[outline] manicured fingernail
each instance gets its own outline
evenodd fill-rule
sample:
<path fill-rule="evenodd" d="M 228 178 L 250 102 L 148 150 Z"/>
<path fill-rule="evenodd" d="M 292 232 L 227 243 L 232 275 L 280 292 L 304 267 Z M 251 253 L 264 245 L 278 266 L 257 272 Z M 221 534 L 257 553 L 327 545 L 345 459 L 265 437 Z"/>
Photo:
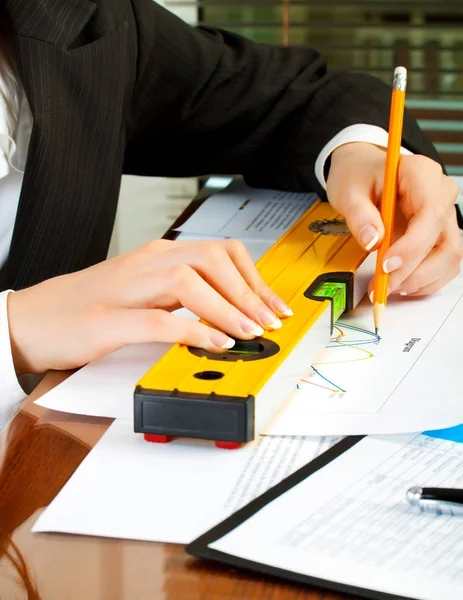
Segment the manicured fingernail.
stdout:
<path fill-rule="evenodd" d="M 402 296 L 407 296 L 408 294 L 409 293 L 405 291 L 401 291 L 400 294 Z"/>
<path fill-rule="evenodd" d="M 262 336 L 264 333 L 264 329 L 254 322 L 250 320 L 243 320 L 241 323 L 241 327 L 243 331 L 247 334 L 250 334 L 257 337 L 258 336 Z"/>
<path fill-rule="evenodd" d="M 273 314 L 270 311 L 264 310 L 259 313 L 260 320 L 263 324 L 268 327 L 272 329 L 278 329 L 282 327 L 282 322 Z"/>
<path fill-rule="evenodd" d="M 375 246 L 379 239 L 379 234 L 375 227 L 371 225 L 366 225 L 360 230 L 359 234 L 359 238 L 361 243 L 367 251 L 371 250 Z"/>
<path fill-rule="evenodd" d="M 214 346 L 223 349 L 228 349 L 232 348 L 235 344 L 235 340 L 222 333 L 218 331 L 212 331 L 211 336 L 211 340 Z"/>
<path fill-rule="evenodd" d="M 385 260 L 383 263 L 383 271 L 386 273 L 390 273 L 395 271 L 401 267 L 403 263 L 402 259 L 398 256 L 394 256 Z"/>
<path fill-rule="evenodd" d="M 275 298 L 272 303 L 272 304 L 276 311 L 277 311 L 283 315 L 289 317 L 294 315 L 294 313 L 293 312 L 285 302 L 279 298 Z"/>
<path fill-rule="evenodd" d="M 228 349 L 232 348 L 235 344 L 235 340 L 228 338 L 226 342 L 221 346 L 219 346 L 223 349 Z"/>

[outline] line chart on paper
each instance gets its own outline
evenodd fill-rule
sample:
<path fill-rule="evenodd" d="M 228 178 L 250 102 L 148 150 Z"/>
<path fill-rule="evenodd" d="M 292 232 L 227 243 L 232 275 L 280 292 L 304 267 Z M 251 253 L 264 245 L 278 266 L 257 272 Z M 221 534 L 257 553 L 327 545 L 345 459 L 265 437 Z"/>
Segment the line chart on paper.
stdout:
<path fill-rule="evenodd" d="M 460 376 L 462 366 L 460 345 L 463 317 L 463 273 L 435 295 L 415 298 L 390 297 L 379 337 L 375 336 L 371 304 L 366 297 L 352 313 L 345 315 L 337 322 L 331 340 L 314 362 L 308 364 L 306 374 L 299 382 L 273 422 L 265 433 L 269 435 L 352 435 L 374 433 L 382 434 L 426 431 L 452 427 L 463 422 L 463 407 Z"/>
<path fill-rule="evenodd" d="M 347 391 L 344 386 L 331 381 L 322 374 L 323 366 L 329 364 L 354 363 L 368 360 L 374 357 L 374 353 L 370 348 L 379 344 L 381 337 L 375 333 L 368 330 L 341 322 L 337 322 L 334 327 L 334 334 L 325 350 L 333 350 L 321 361 L 313 364 L 308 374 L 297 384 L 297 389 L 302 389 L 305 384 L 322 388 L 329 391 L 333 394 L 340 394 L 342 397 Z"/>
<path fill-rule="evenodd" d="M 429 307 L 436 304 L 438 298 L 428 298 L 402 302 L 397 299 L 391 301 L 385 316 L 387 320 L 383 328 L 381 340 L 373 331 L 371 304 L 366 300 L 350 315 L 346 316 L 337 324 L 330 342 L 323 350 L 315 362 L 309 366 L 308 373 L 300 382 L 296 393 L 313 412 L 345 412 L 370 413 L 379 411 L 386 400 L 414 365 L 431 341 L 442 322 L 436 315 L 442 314 L 445 306 L 447 314 L 455 303 L 450 297 L 447 303 L 444 294 L 441 299 L 442 309 L 431 315 Z"/>

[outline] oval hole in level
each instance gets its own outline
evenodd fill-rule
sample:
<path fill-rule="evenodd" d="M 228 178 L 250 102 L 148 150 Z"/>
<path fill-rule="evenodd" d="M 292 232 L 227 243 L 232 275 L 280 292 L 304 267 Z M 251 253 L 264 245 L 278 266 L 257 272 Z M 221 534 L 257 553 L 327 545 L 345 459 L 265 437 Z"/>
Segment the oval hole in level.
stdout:
<path fill-rule="evenodd" d="M 205 350 L 192 347 L 188 347 L 189 352 L 195 356 L 215 361 L 225 361 L 229 362 L 238 361 L 251 361 L 268 358 L 278 353 L 280 349 L 279 345 L 271 340 L 262 337 L 252 340 L 235 340 L 235 346 L 223 353 L 212 353 Z"/>
<path fill-rule="evenodd" d="M 261 354 L 264 350 L 264 345 L 259 342 L 254 340 L 246 341 L 240 340 L 236 340 L 234 345 L 227 353 L 232 355 L 253 356 L 257 356 Z"/>
<path fill-rule="evenodd" d="M 203 371 L 194 374 L 194 377 L 198 379 L 205 380 L 218 380 L 224 377 L 224 373 L 217 371 Z"/>

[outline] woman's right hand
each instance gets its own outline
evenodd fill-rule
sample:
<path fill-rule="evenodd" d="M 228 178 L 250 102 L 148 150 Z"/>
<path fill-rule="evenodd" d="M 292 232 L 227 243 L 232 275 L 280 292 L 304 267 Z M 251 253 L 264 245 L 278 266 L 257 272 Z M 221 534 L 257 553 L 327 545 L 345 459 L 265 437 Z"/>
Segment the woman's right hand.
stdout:
<path fill-rule="evenodd" d="M 185 242 L 154 240 L 132 251 L 78 272 L 53 278 L 32 287 L 10 294 L 8 298 L 8 315 L 13 356 L 17 373 L 42 373 L 52 369 L 70 369 L 78 367 L 128 344 L 157 341 L 187 344 L 214 352 L 222 352 L 233 345 L 232 337 L 240 339 L 251 339 L 262 334 L 264 329 L 275 329 L 281 326 L 280 318 L 291 315 L 289 308 L 262 280 L 244 245 L 237 240 Z M 211 325 L 179 317 L 171 312 L 183 306 Z"/>

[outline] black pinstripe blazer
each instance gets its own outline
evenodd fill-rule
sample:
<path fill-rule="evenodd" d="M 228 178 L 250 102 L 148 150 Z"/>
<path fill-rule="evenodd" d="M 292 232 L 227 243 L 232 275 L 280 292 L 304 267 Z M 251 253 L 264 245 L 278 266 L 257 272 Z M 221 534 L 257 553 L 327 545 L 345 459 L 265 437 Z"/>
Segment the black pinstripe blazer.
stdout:
<path fill-rule="evenodd" d="M 122 173 L 157 176 L 188 176 L 212 173 L 243 174 L 250 185 L 301 191 L 314 190 L 324 196 L 314 176 L 314 162 L 323 145 L 344 127 L 358 122 L 388 127 L 390 89 L 367 75 L 329 72 L 318 53 L 308 48 L 283 49 L 254 43 L 222 31 L 191 28 L 150 0 L 2 0 L 2 21 L 8 23 L 16 62 L 34 117 L 34 126 L 9 258 L 0 275 L 0 289 L 24 287 L 56 275 L 79 269 L 105 259 L 112 231 Z M 434 149 L 409 116 L 404 127 L 404 144 L 412 150 L 438 159 Z"/>

